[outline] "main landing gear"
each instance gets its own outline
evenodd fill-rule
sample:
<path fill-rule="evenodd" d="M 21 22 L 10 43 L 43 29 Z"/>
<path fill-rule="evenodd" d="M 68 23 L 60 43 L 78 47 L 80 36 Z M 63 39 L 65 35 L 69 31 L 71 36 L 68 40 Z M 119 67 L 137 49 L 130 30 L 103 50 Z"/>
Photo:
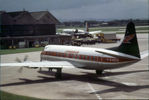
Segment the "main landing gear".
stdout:
<path fill-rule="evenodd" d="M 55 74 L 56 79 L 62 79 L 62 68 L 49 68 L 50 73 L 52 70 L 52 69 L 56 69 L 56 73 Z"/>
<path fill-rule="evenodd" d="M 96 70 L 96 74 L 98 75 L 102 75 L 103 74 L 103 70 Z"/>
<path fill-rule="evenodd" d="M 62 68 L 58 68 L 56 69 L 57 71 L 55 75 L 56 78 L 58 79 L 62 79 Z"/>

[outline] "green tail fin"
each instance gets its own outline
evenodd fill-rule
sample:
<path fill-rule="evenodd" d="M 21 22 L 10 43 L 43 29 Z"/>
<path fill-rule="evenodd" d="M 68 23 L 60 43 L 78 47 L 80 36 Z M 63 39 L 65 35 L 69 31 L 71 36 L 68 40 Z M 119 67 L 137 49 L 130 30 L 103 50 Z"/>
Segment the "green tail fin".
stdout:
<path fill-rule="evenodd" d="M 140 58 L 140 54 L 137 38 L 136 33 L 135 26 L 133 22 L 129 22 L 127 25 L 126 31 L 123 42 L 121 44 L 119 47 L 111 48 L 113 51 L 116 51 L 130 55 Z"/>

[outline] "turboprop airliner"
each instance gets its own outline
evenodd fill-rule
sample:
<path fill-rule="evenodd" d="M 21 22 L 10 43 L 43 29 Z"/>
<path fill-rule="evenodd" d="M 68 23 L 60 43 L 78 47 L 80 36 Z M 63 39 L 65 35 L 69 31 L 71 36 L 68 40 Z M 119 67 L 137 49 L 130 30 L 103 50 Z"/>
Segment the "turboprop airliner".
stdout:
<path fill-rule="evenodd" d="M 21 68 L 25 67 L 28 68 L 49 68 L 49 70 L 54 69 L 58 70 L 57 71 L 56 74 L 56 78 L 61 78 L 62 68 L 78 68 L 94 70 L 96 71 L 96 74 L 102 74 L 103 71 L 107 69 L 111 69 L 123 67 L 133 64 L 139 61 L 145 57 L 148 56 L 148 51 L 143 52 L 140 56 L 140 53 L 137 38 L 135 28 L 135 26 L 133 22 L 129 22 L 127 25 L 126 32 L 123 40 L 120 46 L 111 48 L 104 49 L 100 48 L 95 48 L 81 47 L 73 46 L 53 45 L 47 45 L 41 53 L 41 61 L 39 62 L 26 62 L 28 61 L 17 63 L 4 63 L 0 65 L 3 66 L 22 66 Z"/>
<path fill-rule="evenodd" d="M 61 30 L 65 33 L 72 34 L 89 34 L 93 35 L 98 34 L 102 32 L 101 30 L 95 31 L 89 31 L 88 23 L 86 21 L 85 25 L 85 29 L 84 30 L 78 29 L 65 29 Z"/>

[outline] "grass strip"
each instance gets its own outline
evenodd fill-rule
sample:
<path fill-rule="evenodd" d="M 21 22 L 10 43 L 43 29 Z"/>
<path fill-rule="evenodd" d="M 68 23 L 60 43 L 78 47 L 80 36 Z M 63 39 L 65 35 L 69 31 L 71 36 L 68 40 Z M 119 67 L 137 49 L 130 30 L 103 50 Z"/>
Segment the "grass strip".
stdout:
<path fill-rule="evenodd" d="M 38 51 L 42 51 L 44 47 L 39 47 L 41 48 L 30 48 L 16 49 L 8 49 L 0 50 L 0 55 L 9 54 L 21 53 L 30 52 Z"/>
<path fill-rule="evenodd" d="M 14 94 L 9 93 L 2 91 L 0 91 L 0 100 L 47 100 L 45 99 L 41 99 L 30 97 L 22 96 Z"/>

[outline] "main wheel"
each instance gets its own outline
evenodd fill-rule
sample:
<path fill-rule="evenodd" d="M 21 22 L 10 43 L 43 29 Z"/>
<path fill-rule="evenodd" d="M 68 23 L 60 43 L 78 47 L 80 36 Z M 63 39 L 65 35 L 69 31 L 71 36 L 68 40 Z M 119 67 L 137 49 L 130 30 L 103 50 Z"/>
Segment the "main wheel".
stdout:
<path fill-rule="evenodd" d="M 104 70 L 96 70 L 96 74 L 98 75 L 102 75 L 103 71 Z"/>
<path fill-rule="evenodd" d="M 60 68 L 58 68 L 56 74 L 55 73 L 56 79 L 62 79 L 62 69 Z"/>

